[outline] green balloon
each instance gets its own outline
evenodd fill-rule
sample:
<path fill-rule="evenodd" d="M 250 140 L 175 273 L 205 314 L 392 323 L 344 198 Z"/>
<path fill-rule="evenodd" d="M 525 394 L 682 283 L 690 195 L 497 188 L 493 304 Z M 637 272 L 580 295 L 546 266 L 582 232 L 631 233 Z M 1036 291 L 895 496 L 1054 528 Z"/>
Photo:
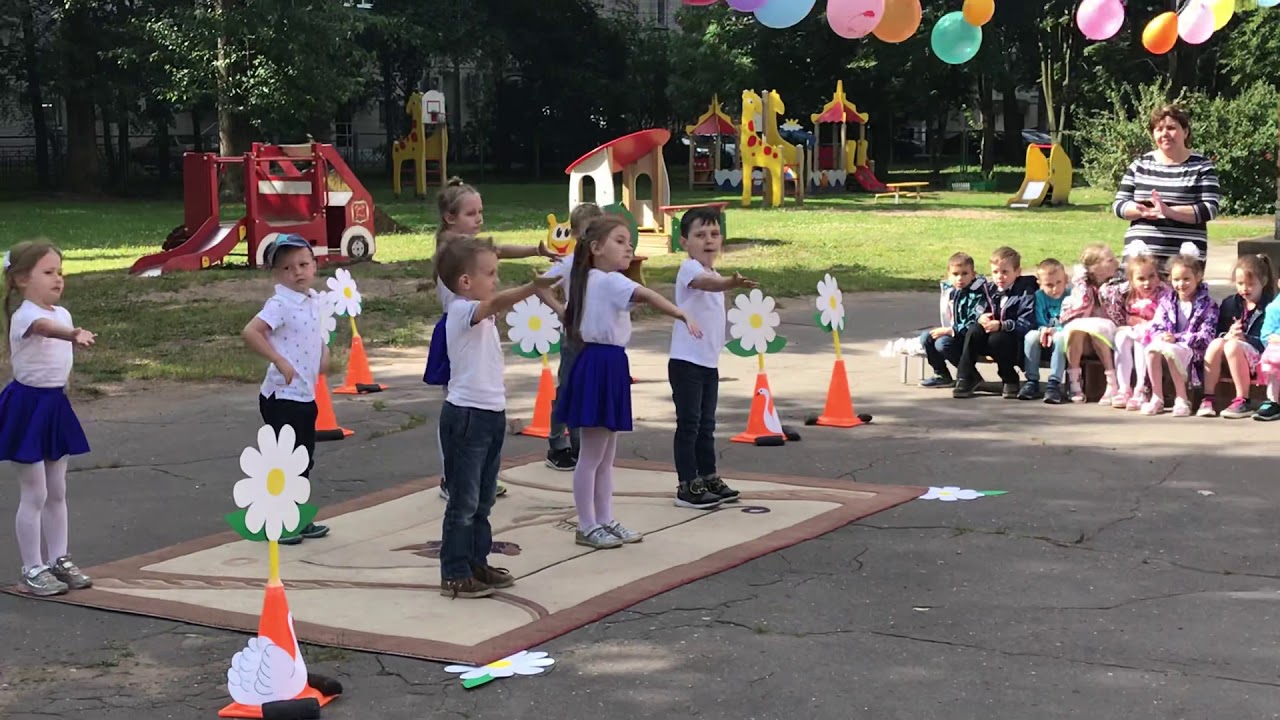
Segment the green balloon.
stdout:
<path fill-rule="evenodd" d="M 982 42 L 982 28 L 967 23 L 962 11 L 955 11 L 941 17 L 932 29 L 931 38 L 931 45 L 936 57 L 949 64 L 958 65 L 969 61 L 977 54 Z"/>

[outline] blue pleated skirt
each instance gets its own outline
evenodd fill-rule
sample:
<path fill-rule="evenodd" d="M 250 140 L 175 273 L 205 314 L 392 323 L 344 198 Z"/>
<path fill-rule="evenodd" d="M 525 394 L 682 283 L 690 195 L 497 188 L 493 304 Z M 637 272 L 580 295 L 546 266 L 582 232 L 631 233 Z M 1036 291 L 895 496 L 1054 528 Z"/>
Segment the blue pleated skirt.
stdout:
<path fill-rule="evenodd" d="M 448 384 L 451 376 L 451 368 L 448 355 L 446 330 L 447 312 L 441 316 L 434 328 L 430 342 L 428 356 L 423 379 L 426 384 L 443 386 Z"/>
<path fill-rule="evenodd" d="M 632 431 L 631 380 L 628 357 L 623 346 L 589 343 L 583 346 L 573 363 L 568 380 L 561 388 L 556 410 L 556 418 L 571 428 L 602 427 L 614 431 Z"/>
<path fill-rule="evenodd" d="M 51 388 L 36 388 L 13 381 L 0 392 L 0 459 L 28 464 L 59 459 L 68 455 L 86 454 L 90 449 L 86 437 L 63 387 Z"/>

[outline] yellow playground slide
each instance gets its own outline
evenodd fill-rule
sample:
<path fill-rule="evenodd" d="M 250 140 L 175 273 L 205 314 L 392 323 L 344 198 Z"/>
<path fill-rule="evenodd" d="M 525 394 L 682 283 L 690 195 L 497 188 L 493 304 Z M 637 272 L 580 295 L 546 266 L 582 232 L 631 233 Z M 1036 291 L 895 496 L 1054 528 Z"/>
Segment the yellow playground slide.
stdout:
<path fill-rule="evenodd" d="M 1017 195 L 1008 199 L 1006 205 L 1011 208 L 1042 207 L 1047 197 L 1051 205 L 1067 205 L 1073 181 L 1073 167 L 1069 157 L 1059 144 L 1050 145 L 1030 144 L 1027 149 L 1025 177 Z M 1047 158 L 1042 151 L 1047 148 L 1051 150 Z"/>

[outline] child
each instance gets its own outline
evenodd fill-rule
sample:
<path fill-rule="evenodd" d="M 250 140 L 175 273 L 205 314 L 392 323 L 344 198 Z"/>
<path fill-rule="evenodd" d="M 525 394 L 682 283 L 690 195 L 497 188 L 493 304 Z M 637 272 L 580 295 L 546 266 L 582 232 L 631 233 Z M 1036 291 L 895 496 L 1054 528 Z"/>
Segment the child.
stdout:
<path fill-rule="evenodd" d="M 21 495 L 14 526 L 22 560 L 20 585 L 35 596 L 50 596 L 90 587 L 92 582 L 72 561 L 68 552 L 68 513 L 66 501 L 66 477 L 68 456 L 90 452 L 87 440 L 65 392 L 73 362 L 73 346 L 90 347 L 95 343 L 95 334 L 74 326 L 69 312 L 58 304 L 64 288 L 60 250 L 47 242 L 22 242 L 3 256 L 5 287 L 4 311 L 7 322 L 13 379 L 0 394 L 0 459 L 17 463 Z M 42 555 L 41 540 L 47 545 L 49 562 Z M 20 295 L 22 301 L 15 311 L 14 304 Z"/>
<path fill-rule="evenodd" d="M 546 465 L 554 470 L 573 471 L 576 465 L 580 449 L 580 435 L 577 429 L 569 429 L 561 421 L 553 419 L 548 439 L 550 447 L 546 459 Z M 570 236 L 575 246 L 587 224 L 604 214 L 597 204 L 588 202 L 577 205 L 570 214 Z M 562 338 L 557 376 L 556 397 L 560 396 L 579 348 L 566 338 Z M 568 299 L 573 256 L 570 255 L 555 262 L 544 276 L 558 279 L 557 285 Z M 557 301 L 547 303 L 563 318 L 563 306 Z"/>
<path fill-rule="evenodd" d="M 580 458 L 574 473 L 574 496 L 579 526 L 574 538 L 577 544 L 599 549 L 641 541 L 642 534 L 625 528 L 612 517 L 613 464 L 617 448 L 617 432 L 632 430 L 630 370 L 625 348 L 631 337 L 630 304 L 635 301 L 645 302 L 665 314 L 685 322 L 689 333 L 700 338 L 702 333 L 695 320 L 661 296 L 624 276 L 632 258 L 631 235 L 626 221 L 616 216 L 606 216 L 588 224 L 575 251 L 568 304 L 566 310 L 566 330 L 570 341 L 583 343 L 556 409 L 559 419 L 572 428 L 582 428 Z"/>
<path fill-rule="evenodd" d="M 1147 353 L 1146 340 L 1150 324 L 1160 303 L 1166 301 L 1173 291 L 1160 279 L 1158 261 L 1154 255 L 1144 252 L 1139 252 L 1130 257 L 1126 265 L 1127 286 L 1119 292 L 1120 285 L 1104 285 L 1104 290 L 1116 289 L 1115 300 L 1125 311 L 1125 322 L 1119 325 L 1114 336 L 1117 391 L 1111 401 L 1112 408 L 1136 411 L 1150 398 L 1147 383 Z M 1131 391 L 1130 381 L 1131 373 L 1134 378 Z M 1131 243 L 1131 248 L 1143 241 Z"/>
<path fill-rule="evenodd" d="M 1266 422 L 1280 419 L 1280 302 L 1270 302 L 1266 309 L 1260 336 L 1265 346 L 1260 359 L 1257 371 L 1258 382 L 1267 385 L 1267 399 L 1253 416 L 1254 420 Z"/>
<path fill-rule="evenodd" d="M 1034 304 L 1034 323 L 1023 342 L 1025 360 L 1024 371 L 1026 381 L 1017 396 L 1019 400 L 1033 400 L 1044 396 L 1049 404 L 1061 404 L 1061 384 L 1065 367 L 1065 355 L 1058 337 L 1061 330 L 1060 316 L 1063 298 L 1070 294 L 1065 269 L 1060 261 L 1050 258 L 1042 261 L 1037 268 L 1038 289 L 1035 294 Z M 1049 379 L 1045 391 L 1041 392 L 1039 380 L 1041 359 L 1044 348 L 1051 352 Z"/>
<path fill-rule="evenodd" d="M 919 382 L 922 388 L 953 388 L 956 384 L 946 363 L 958 366 L 967 328 L 978 316 L 976 308 L 985 280 L 976 276 L 973 258 L 964 252 L 957 252 L 948 259 L 949 290 L 945 315 L 950 314 L 950 322 L 922 333 L 920 341 L 925 350 L 927 360 L 934 371 L 934 376 Z"/>
<path fill-rule="evenodd" d="M 554 281 L 545 277 L 511 290 L 498 292 L 498 256 L 491 240 L 464 238 L 452 240 L 439 254 L 438 275 L 454 297 L 447 309 L 446 340 L 452 372 L 438 427 L 444 450 L 444 471 L 450 485 L 441 538 L 441 594 L 453 598 L 477 598 L 492 595 L 495 589 L 513 586 L 515 579 L 506 570 L 489 566 L 487 560 L 493 542 L 489 516 L 497 494 L 497 481 L 506 427 L 505 410 L 504 363 L 499 333 L 494 317 L 535 293 L 539 287 L 550 287 Z"/>
<path fill-rule="evenodd" d="M 460 178 L 452 177 L 438 195 L 437 203 L 441 221 L 436 237 L 436 268 L 442 251 L 453 239 L 475 235 L 483 228 L 483 201 L 477 189 L 465 183 Z M 426 384 L 440 386 L 447 397 L 450 372 L 445 328 L 447 321 L 447 311 L 455 296 L 441 280 L 437 271 L 436 287 L 443 312 L 433 330 L 423 379 Z M 543 241 L 537 247 L 525 246 L 494 246 L 499 259 L 523 258 L 536 256 L 555 257 Z M 447 498 L 447 487 L 443 476 L 439 491 L 442 498 Z M 437 427 L 437 437 L 440 456 L 443 464 L 443 446 Z M 505 494 L 505 487 L 499 485 L 499 495 Z"/>
<path fill-rule="evenodd" d="M 1218 336 L 1209 345 L 1205 355 L 1204 397 L 1197 413 L 1200 417 L 1214 417 L 1214 391 L 1220 378 L 1223 364 L 1227 366 L 1237 394 L 1231 403 L 1222 413 L 1223 418 L 1242 419 L 1254 415 L 1248 404 L 1249 389 L 1264 348 L 1261 337 L 1264 315 L 1275 294 L 1275 280 L 1269 257 L 1260 254 L 1240 257 L 1235 264 L 1232 275 L 1238 293 L 1224 299 L 1220 306 L 1217 327 Z"/>
<path fill-rule="evenodd" d="M 1072 291 L 1068 300 L 1064 301 L 1061 319 L 1063 323 L 1068 367 L 1070 399 L 1072 403 L 1083 403 L 1085 399 L 1081 378 L 1081 362 L 1086 344 L 1090 342 L 1105 371 L 1107 386 L 1099 404 L 1110 405 L 1118 388 L 1112 353 L 1115 332 L 1118 326 L 1126 321 L 1122 310 L 1115 301 L 1112 287 L 1104 294 L 1101 290 L 1114 280 L 1119 266 L 1112 249 L 1104 244 L 1092 244 L 1084 248 L 1073 274 Z"/>
<path fill-rule="evenodd" d="M 703 330 L 702 337 L 695 337 L 678 321 L 673 322 L 668 373 L 676 414 L 677 425 L 674 437 L 674 460 L 678 477 L 675 505 L 695 509 L 710 509 L 738 499 L 739 492 L 728 487 L 717 474 L 714 440 L 715 417 L 718 400 L 718 358 L 725 341 L 725 314 L 724 291 L 735 288 L 755 288 L 757 284 L 737 273 L 730 277 L 723 277 L 713 269 L 723 242 L 719 211 L 707 208 L 695 208 L 685 213 L 680 222 L 681 242 L 689 254 L 678 270 L 675 286 L 675 304 Z"/>
<path fill-rule="evenodd" d="M 1196 255 L 1183 254 L 1175 257 L 1170 264 L 1170 280 L 1174 293 L 1158 306 L 1149 331 L 1147 350 L 1152 396 L 1140 409 L 1144 415 L 1157 415 L 1164 411 L 1163 392 L 1163 360 L 1167 360 L 1174 386 L 1176 398 L 1173 413 L 1174 417 L 1186 417 L 1192 414 L 1187 395 L 1188 379 L 1195 385 L 1201 382 L 1205 352 L 1217 332 L 1218 308 L 1209 295 L 1208 285 L 1203 282 L 1203 266 Z"/>
<path fill-rule="evenodd" d="M 1020 255 L 1010 247 L 1000 247 L 990 257 L 990 282 L 983 284 L 975 310 L 978 315 L 965 332 L 953 398 L 972 398 L 981 381 L 976 368 L 977 361 L 988 354 L 995 359 L 1002 382 L 1002 396 L 1006 399 L 1016 399 L 1019 392 L 1017 365 L 1021 357 L 1024 337 L 1034 320 L 1034 278 L 1021 276 Z"/>
<path fill-rule="evenodd" d="M 318 408 L 315 399 L 315 384 L 321 371 L 328 366 L 329 353 L 321 326 L 321 307 L 318 293 L 311 287 L 315 277 L 316 267 L 310 242 L 297 234 L 283 234 L 265 249 L 265 259 L 275 281 L 275 293 L 242 331 L 242 338 L 250 349 L 270 362 L 259 396 L 260 412 L 264 422 L 278 432 L 285 424 L 293 427 L 297 445 L 307 450 L 310 462 L 302 475 L 308 478 L 314 462 Z M 306 539 L 320 538 L 330 533 L 327 526 L 309 523 L 298 535 L 280 540 L 280 544 L 295 545 Z"/>

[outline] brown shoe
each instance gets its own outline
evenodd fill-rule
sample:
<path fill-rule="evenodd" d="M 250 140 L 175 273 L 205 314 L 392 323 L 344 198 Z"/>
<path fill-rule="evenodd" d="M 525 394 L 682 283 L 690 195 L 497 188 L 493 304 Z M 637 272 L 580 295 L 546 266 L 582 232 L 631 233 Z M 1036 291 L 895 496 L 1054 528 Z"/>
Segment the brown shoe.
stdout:
<path fill-rule="evenodd" d="M 512 587 L 515 583 L 515 579 L 506 569 L 493 567 L 486 564 L 473 570 L 473 577 L 480 582 L 493 588 L 498 589 Z"/>
<path fill-rule="evenodd" d="M 441 587 L 441 595 L 447 597 L 469 599 L 488 597 L 494 593 L 494 588 L 474 577 L 468 577 L 463 579 L 449 580 L 443 580 Z"/>

